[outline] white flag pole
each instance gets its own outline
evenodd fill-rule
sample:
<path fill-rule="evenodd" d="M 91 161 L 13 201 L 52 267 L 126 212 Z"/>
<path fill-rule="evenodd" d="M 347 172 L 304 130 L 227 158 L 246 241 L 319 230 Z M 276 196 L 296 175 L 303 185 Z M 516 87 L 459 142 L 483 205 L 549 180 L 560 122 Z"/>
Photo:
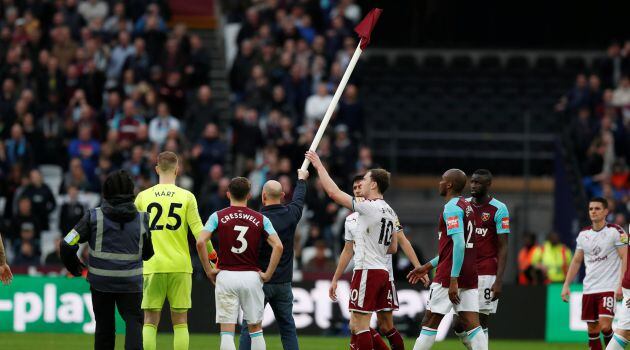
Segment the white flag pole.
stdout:
<path fill-rule="evenodd" d="M 359 43 L 338 86 L 329 106 L 323 118 L 316 134 L 309 149 L 311 151 L 316 151 L 316 150 L 330 120 L 334 111 L 352 73 L 359 58 L 363 51 L 361 48 L 361 39 Z M 308 159 L 305 158 L 300 170 L 307 170 L 310 164 Z"/>

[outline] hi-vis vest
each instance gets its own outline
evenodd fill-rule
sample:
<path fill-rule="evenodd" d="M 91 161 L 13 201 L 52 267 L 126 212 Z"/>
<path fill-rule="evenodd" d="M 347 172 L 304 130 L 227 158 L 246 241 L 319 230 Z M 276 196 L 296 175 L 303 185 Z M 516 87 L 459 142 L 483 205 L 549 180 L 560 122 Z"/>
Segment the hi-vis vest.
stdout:
<path fill-rule="evenodd" d="M 147 237 L 148 231 L 148 214 L 140 211 L 132 221 L 122 223 L 110 219 L 105 216 L 100 208 L 90 209 L 90 223 L 91 233 L 89 241 L 89 247 L 88 280 L 94 289 L 104 292 L 142 292 L 143 270 L 142 252 L 144 241 Z"/>

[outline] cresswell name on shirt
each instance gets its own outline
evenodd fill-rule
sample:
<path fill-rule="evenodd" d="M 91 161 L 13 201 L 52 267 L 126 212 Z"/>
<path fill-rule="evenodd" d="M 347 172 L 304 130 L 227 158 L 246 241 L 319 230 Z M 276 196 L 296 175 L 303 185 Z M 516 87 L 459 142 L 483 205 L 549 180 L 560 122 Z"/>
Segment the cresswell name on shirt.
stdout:
<path fill-rule="evenodd" d="M 255 226 L 260 226 L 260 221 L 255 217 L 253 215 L 240 212 L 236 212 L 238 213 L 230 213 L 223 216 L 220 218 L 221 223 L 225 224 L 232 220 L 237 219 L 241 219 L 246 220 L 252 222 Z"/>

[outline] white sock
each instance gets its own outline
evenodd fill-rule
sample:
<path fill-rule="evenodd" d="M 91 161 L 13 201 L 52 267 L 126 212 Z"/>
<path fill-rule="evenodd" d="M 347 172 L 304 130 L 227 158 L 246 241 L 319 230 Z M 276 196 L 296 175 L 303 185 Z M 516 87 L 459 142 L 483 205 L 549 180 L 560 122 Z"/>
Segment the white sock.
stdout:
<path fill-rule="evenodd" d="M 479 326 L 467 332 L 468 334 L 468 338 L 471 344 L 473 350 L 488 350 L 488 342 L 484 332 L 480 326 Z"/>
<path fill-rule="evenodd" d="M 468 338 L 468 333 L 464 331 L 460 333 L 456 332 L 455 333 L 459 338 L 462 343 L 468 350 L 472 350 L 472 348 L 470 342 Z"/>
<path fill-rule="evenodd" d="M 606 350 L 621 350 L 625 349 L 626 345 L 628 344 L 628 340 L 627 340 L 623 337 L 615 333 L 606 348 Z"/>
<path fill-rule="evenodd" d="M 220 350 L 236 350 L 235 344 L 234 341 L 234 332 L 225 332 L 221 332 Z"/>
<path fill-rule="evenodd" d="M 263 335 L 263 331 L 261 330 L 253 333 L 250 333 L 251 343 L 251 350 L 266 350 L 266 344 Z"/>
<path fill-rule="evenodd" d="M 413 350 L 429 350 L 433 346 L 437 333 L 438 330 L 426 327 L 422 327 L 420 334 L 415 343 Z"/>

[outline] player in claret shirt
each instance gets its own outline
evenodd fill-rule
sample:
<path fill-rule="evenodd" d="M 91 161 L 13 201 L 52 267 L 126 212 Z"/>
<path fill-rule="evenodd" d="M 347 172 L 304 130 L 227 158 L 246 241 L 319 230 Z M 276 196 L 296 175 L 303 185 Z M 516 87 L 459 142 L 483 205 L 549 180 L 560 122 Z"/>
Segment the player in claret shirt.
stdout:
<path fill-rule="evenodd" d="M 597 196 L 589 201 L 589 214 L 592 224 L 581 231 L 578 236 L 575 254 L 568 269 L 561 296 L 564 302 L 569 302 L 570 292 L 569 286 L 577 274 L 584 260 L 586 268 L 585 277 L 583 281 L 582 310 L 581 319 L 588 323 L 589 347 L 592 350 L 602 350 L 600 331 L 603 335 L 605 344 L 608 345 L 613 336 L 612 323 L 614 317 L 615 299 L 615 292 L 621 298 L 621 282 L 625 273 L 627 254 L 627 247 L 622 241 L 624 234 L 623 229 L 617 225 L 607 223 L 606 218 L 608 214 L 608 200 Z"/>
<path fill-rule="evenodd" d="M 478 278 L 474 230 L 476 226 L 474 213 L 470 203 L 461 196 L 467 181 L 466 174 L 458 169 L 450 169 L 443 174 L 442 179 L 439 185 L 440 195 L 446 198 L 447 202 L 440 218 L 438 235 L 439 243 L 439 255 L 429 262 L 409 273 L 410 282 L 415 283 L 430 271 L 433 267 L 437 266 L 436 276 L 431 286 L 427 310 L 423 319 L 421 332 L 415 343 L 414 350 L 428 350 L 433 346 L 437 333 L 437 329 L 443 317 L 454 309 L 464 326 L 472 349 L 477 350 L 487 350 L 488 346 L 487 341 L 479 322 L 479 307 Z"/>
<path fill-rule="evenodd" d="M 502 288 L 502 280 L 506 265 L 509 228 L 509 215 L 507 207 L 501 202 L 489 195 L 489 191 L 492 180 L 492 174 L 487 169 L 477 169 L 471 177 L 471 198 L 466 199 L 471 203 L 474 210 L 477 225 L 474 229 L 477 260 L 479 301 L 479 313 L 480 323 L 487 338 L 488 336 L 488 324 L 490 314 L 496 313 L 498 302 Z M 470 349 L 470 343 L 459 317 L 455 316 L 453 328 L 458 336 L 467 348 Z"/>
<path fill-rule="evenodd" d="M 248 179 L 241 177 L 236 177 L 230 183 L 227 194 L 230 201 L 230 206 L 212 214 L 197 241 L 197 249 L 205 272 L 209 279 L 216 282 L 215 298 L 216 304 L 216 322 L 220 324 L 221 330 L 220 350 L 235 350 L 234 335 L 240 308 L 243 312 L 243 318 L 248 324 L 252 350 L 266 350 L 261 324 L 264 310 L 264 300 L 263 283 L 269 281 L 277 267 L 283 251 L 283 245 L 270 220 L 265 216 L 247 207 L 251 185 Z M 220 270 L 212 267 L 206 252 L 206 245 L 214 232 L 218 235 Z M 267 270 L 263 272 L 258 268 L 260 247 L 263 239 L 273 248 Z"/>

